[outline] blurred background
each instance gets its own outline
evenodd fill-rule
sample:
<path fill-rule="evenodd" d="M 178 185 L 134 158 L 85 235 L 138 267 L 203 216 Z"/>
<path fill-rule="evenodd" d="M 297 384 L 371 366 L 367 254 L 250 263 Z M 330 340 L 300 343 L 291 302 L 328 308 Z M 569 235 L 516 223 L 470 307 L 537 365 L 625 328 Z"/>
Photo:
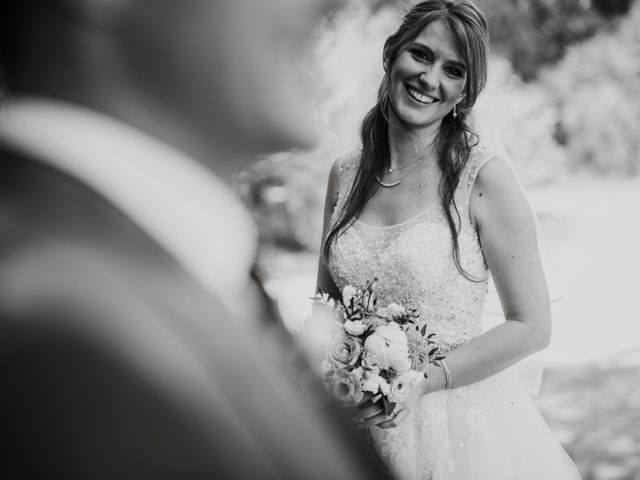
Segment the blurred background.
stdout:
<path fill-rule="evenodd" d="M 488 87 L 478 105 L 492 121 L 537 213 L 542 253 L 553 303 L 554 328 L 552 343 L 545 353 L 545 376 L 537 402 L 552 429 L 575 460 L 585 480 L 640 480 L 640 0 L 475 0 L 489 19 L 492 49 Z M 395 30 L 408 3 L 401 0 L 352 0 L 317 33 L 320 85 L 316 103 L 319 142 L 315 150 L 268 157 L 238 176 L 235 185 L 252 210 L 261 230 L 261 261 L 270 293 L 276 298 L 289 329 L 296 330 L 310 313 L 309 297 L 314 291 L 325 190 L 330 166 L 339 155 L 357 146 L 359 122 L 373 104 L 382 73 L 382 46 L 387 36 Z M 492 289 L 486 311 L 487 317 L 500 319 L 501 307 Z"/>

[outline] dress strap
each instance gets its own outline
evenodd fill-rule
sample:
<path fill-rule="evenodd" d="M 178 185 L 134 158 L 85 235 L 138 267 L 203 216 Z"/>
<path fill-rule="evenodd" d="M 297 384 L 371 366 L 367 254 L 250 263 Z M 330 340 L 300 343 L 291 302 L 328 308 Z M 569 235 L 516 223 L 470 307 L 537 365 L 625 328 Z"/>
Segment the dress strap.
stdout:
<path fill-rule="evenodd" d="M 338 164 L 338 194 L 336 203 L 332 215 L 332 223 L 335 223 L 338 219 L 338 215 L 342 210 L 349 196 L 356 174 L 361 154 L 359 150 L 353 150 L 345 154 L 337 160 Z"/>

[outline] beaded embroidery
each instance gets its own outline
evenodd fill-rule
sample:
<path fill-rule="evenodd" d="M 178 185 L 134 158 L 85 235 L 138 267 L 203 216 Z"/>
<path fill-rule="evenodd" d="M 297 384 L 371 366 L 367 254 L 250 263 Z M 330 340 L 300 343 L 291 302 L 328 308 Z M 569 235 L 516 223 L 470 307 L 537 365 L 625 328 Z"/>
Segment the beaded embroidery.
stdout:
<path fill-rule="evenodd" d="M 473 282 L 464 277 L 456 268 L 452 255 L 452 239 L 442 206 L 437 202 L 405 222 L 385 227 L 370 226 L 355 219 L 337 238 L 330 251 L 329 269 L 337 286 L 341 289 L 347 284 L 359 285 L 375 277 L 379 279 L 377 297 L 382 304 L 400 300 L 406 305 L 417 308 L 420 314 L 419 322 L 427 324 L 430 331 L 436 334 L 435 340 L 445 352 L 482 333 L 482 316 L 488 288 L 488 273 L 477 232 L 469 217 L 469 197 L 479 169 L 494 156 L 484 149 L 475 148 L 461 176 L 455 195 L 461 219 L 461 230 L 458 238 L 461 266 L 474 277 L 486 279 L 480 282 Z M 464 420 L 475 430 L 482 429 L 488 420 L 481 409 L 473 408 L 480 387 L 471 386 L 432 394 L 421 399 L 418 410 L 399 427 L 378 432 L 378 445 L 382 456 L 392 467 L 405 461 L 407 453 L 416 449 L 416 441 L 425 453 L 415 460 L 418 472 L 415 477 L 434 480 L 450 478 L 454 470 L 452 450 L 447 429 L 447 405 L 451 399 L 469 406 Z M 353 152 L 341 160 L 338 198 L 332 217 L 332 225 L 336 223 L 346 200 L 356 172 L 359 153 Z"/>

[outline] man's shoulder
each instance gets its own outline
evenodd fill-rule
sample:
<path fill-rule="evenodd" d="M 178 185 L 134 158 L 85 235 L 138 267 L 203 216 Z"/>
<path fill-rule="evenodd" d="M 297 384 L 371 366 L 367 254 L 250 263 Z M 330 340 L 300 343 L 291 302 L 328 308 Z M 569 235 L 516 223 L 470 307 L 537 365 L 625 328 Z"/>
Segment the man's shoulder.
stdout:
<path fill-rule="evenodd" d="M 109 259 L 109 253 L 96 246 L 71 239 L 49 238 L 38 235 L 22 234 L 0 244 L 0 313 L 6 318 L 24 318 L 44 315 L 62 321 L 81 316 L 94 319 L 112 316 L 118 310 L 131 302 L 122 277 Z"/>

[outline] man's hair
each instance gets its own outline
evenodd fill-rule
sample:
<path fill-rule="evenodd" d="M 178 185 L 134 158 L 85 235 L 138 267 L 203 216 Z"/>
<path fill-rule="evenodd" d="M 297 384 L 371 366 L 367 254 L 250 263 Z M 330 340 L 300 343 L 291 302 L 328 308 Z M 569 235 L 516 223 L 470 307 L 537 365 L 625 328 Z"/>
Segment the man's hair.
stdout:
<path fill-rule="evenodd" d="M 38 40 L 37 35 L 47 35 L 41 28 L 42 23 L 39 19 L 44 18 L 44 14 L 52 14 L 60 9 L 60 4 L 53 0 L 1 0 L 0 5 L 0 72 L 3 90 L 12 86 L 16 73 L 21 71 L 28 62 L 28 54 L 32 47 L 34 40 Z"/>

